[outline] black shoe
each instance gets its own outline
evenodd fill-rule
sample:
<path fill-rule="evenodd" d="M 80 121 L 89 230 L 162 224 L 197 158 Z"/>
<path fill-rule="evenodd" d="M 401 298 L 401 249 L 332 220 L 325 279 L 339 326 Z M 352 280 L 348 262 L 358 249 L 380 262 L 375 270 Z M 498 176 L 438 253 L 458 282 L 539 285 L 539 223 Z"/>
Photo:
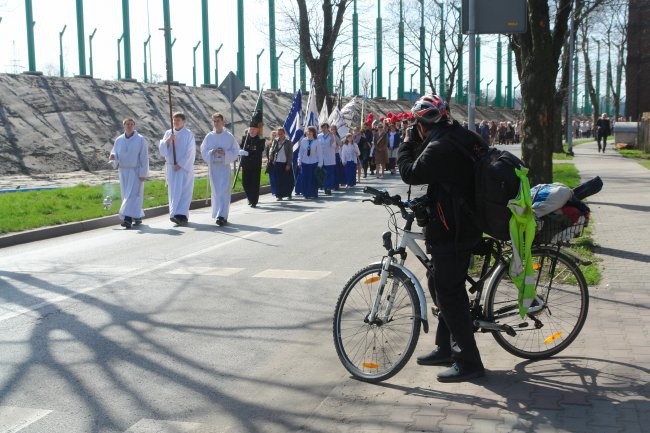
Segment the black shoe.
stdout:
<path fill-rule="evenodd" d="M 134 221 L 134 225 L 136 225 L 137 226 L 142 224 L 142 219 L 140 218 L 135 218 Z"/>
<path fill-rule="evenodd" d="M 175 215 L 171 217 L 170 216 L 170 221 L 177 225 L 181 225 L 181 220 L 177 217 L 179 216 Z"/>
<path fill-rule="evenodd" d="M 276 201 L 282 201 L 283 199 L 283 197 L 276 197 Z"/>
<path fill-rule="evenodd" d="M 216 220 L 216 224 L 220 226 L 221 226 L 225 225 L 227 221 L 226 219 L 222 217 L 218 217 Z"/>
<path fill-rule="evenodd" d="M 121 224 L 121 226 L 128 230 L 129 229 L 131 229 L 132 224 L 130 224 L 132 223 L 125 220 Z"/>
<path fill-rule="evenodd" d="M 443 383 L 458 382 L 468 381 L 477 378 L 485 376 L 485 369 L 481 367 L 482 368 L 466 369 L 461 369 L 456 362 L 450 368 L 438 374 L 437 377 L 438 381 Z"/>
<path fill-rule="evenodd" d="M 443 350 L 438 347 L 430 353 L 426 355 L 421 356 L 417 358 L 417 363 L 420 365 L 452 365 L 451 350 Z"/>
<path fill-rule="evenodd" d="M 326 189 L 325 191 L 325 195 L 332 195 L 332 191 L 330 189 Z"/>
<path fill-rule="evenodd" d="M 256 203 L 252 203 L 249 205 L 253 208 L 256 208 L 257 206 L 257 204 Z"/>

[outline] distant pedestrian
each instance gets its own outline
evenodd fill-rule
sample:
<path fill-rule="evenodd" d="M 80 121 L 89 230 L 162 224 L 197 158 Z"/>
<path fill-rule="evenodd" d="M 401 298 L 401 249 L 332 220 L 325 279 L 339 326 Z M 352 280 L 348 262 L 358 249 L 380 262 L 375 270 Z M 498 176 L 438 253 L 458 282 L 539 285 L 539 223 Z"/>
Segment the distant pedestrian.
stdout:
<path fill-rule="evenodd" d="M 359 147 L 353 141 L 352 134 L 347 134 L 344 139 L 343 145 L 341 151 L 341 158 L 344 165 L 345 175 L 345 182 L 346 188 L 356 185 L 357 173 L 357 167 L 360 155 Z"/>
<path fill-rule="evenodd" d="M 200 151 L 203 159 L 208 165 L 208 172 L 211 191 L 211 202 L 212 218 L 215 219 L 217 225 L 222 226 L 227 223 L 232 192 L 232 173 L 230 164 L 236 160 L 239 154 L 239 146 L 236 139 L 229 131 L 224 128 L 224 116 L 217 112 L 212 115 L 212 119 L 214 127 L 205 137 L 200 147 Z"/>
<path fill-rule="evenodd" d="M 598 149 L 599 153 L 601 150 L 601 139 L 602 141 L 602 152 L 605 153 L 605 150 L 607 142 L 607 138 L 611 133 L 611 124 L 607 114 L 603 113 L 601 117 L 596 122 L 597 141 Z"/>
<path fill-rule="evenodd" d="M 130 230 L 132 224 L 140 225 L 144 216 L 143 206 L 144 192 L 144 182 L 149 173 L 148 145 L 146 139 L 135 130 L 135 122 L 131 117 L 123 120 L 124 133 L 116 139 L 109 157 L 114 167 L 118 169 L 120 182 L 120 190 L 122 201 L 118 216 L 122 221 L 120 225 Z"/>
<path fill-rule="evenodd" d="M 196 154 L 196 146 L 194 134 L 185 127 L 186 118 L 184 114 L 176 111 L 173 115 L 173 129 L 167 130 L 159 144 L 159 150 L 166 162 L 166 178 L 168 189 L 169 211 L 171 221 L 178 225 L 186 225 L 188 221 L 190 204 L 193 196 L 194 180 L 194 165 Z"/>
<path fill-rule="evenodd" d="M 315 126 L 308 126 L 306 134 L 302 139 L 300 143 L 298 158 L 297 162 L 300 169 L 300 174 L 298 181 L 302 194 L 305 199 L 314 199 L 318 197 L 318 186 L 316 180 L 316 170 L 323 167 L 323 160 L 321 146 L 321 142 L 317 137 L 317 132 Z"/>
<path fill-rule="evenodd" d="M 292 150 L 293 146 L 290 140 L 286 136 L 286 132 L 283 127 L 279 127 L 276 132 L 277 138 L 273 141 L 269 155 L 269 164 L 270 170 L 274 175 L 276 184 L 275 191 L 276 198 L 279 202 L 284 198 L 291 199 L 294 186 L 294 177 L 292 167 Z"/>
<path fill-rule="evenodd" d="M 259 116 L 255 115 L 250 123 L 247 134 L 242 138 L 240 154 L 242 157 L 241 161 L 242 179 L 243 187 L 248 200 L 248 205 L 254 208 L 257 206 L 260 192 L 260 179 L 261 175 L 262 159 L 265 147 L 265 139 L 260 136 L 261 128 L 263 127 L 262 116 L 260 112 Z"/>

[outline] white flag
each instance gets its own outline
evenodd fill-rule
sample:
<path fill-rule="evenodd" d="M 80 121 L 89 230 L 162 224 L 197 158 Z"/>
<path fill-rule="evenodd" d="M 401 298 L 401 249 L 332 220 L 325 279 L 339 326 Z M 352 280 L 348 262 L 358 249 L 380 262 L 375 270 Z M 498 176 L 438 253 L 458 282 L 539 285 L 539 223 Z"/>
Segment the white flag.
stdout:
<path fill-rule="evenodd" d="M 318 120 L 319 120 L 319 124 L 321 125 L 328 122 L 329 116 L 327 105 L 327 100 L 328 99 L 324 98 L 322 106 Z"/>

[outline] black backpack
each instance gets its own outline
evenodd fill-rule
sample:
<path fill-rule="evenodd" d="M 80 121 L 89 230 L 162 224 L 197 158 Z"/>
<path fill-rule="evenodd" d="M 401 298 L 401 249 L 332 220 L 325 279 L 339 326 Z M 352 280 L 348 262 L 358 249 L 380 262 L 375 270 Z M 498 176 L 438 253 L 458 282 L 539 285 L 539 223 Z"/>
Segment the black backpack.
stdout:
<path fill-rule="evenodd" d="M 514 169 L 524 167 L 523 162 L 510 152 L 491 147 L 477 134 L 475 134 L 478 142 L 470 147 L 456 141 L 453 141 L 461 151 L 474 162 L 475 192 L 473 205 L 469 205 L 461 199 L 461 206 L 471 214 L 478 227 L 485 233 L 499 240 L 510 240 L 509 223 L 512 213 L 507 206 L 509 201 L 518 195 L 520 187 L 520 180 Z"/>

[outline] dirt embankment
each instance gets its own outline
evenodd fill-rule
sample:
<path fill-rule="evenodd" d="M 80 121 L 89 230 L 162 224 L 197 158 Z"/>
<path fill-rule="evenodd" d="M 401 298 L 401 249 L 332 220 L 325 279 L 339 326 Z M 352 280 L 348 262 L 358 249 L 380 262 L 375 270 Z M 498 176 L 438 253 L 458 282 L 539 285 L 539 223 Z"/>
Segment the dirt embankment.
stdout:
<path fill-rule="evenodd" d="M 149 140 L 151 168 L 154 177 L 162 176 L 162 161 L 156 149 L 157 142 L 169 126 L 168 94 L 166 85 L 78 78 L 0 74 L 0 189 L 21 187 L 74 185 L 82 182 L 93 184 L 106 182 L 110 175 L 106 161 L 114 140 L 122 131 L 122 118 L 132 117 L 136 120 L 137 130 Z M 212 126 L 209 116 L 216 111 L 223 113 L 228 122 L 231 117 L 231 107 L 225 95 L 217 89 L 186 86 L 172 86 L 173 111 L 183 111 L 187 117 L 187 126 L 194 132 L 198 145 Z M 264 103 L 264 119 L 268 129 L 283 124 L 292 102 L 293 94 L 277 91 L 265 91 L 263 95 Z M 245 89 L 232 106 L 235 134 L 240 136 L 246 127 L 256 102 L 257 92 Z M 374 112 L 377 117 L 390 112 L 400 112 L 410 109 L 409 101 L 368 100 L 364 105 L 364 113 Z M 516 113 L 507 110 L 477 109 L 476 119 L 514 120 Z M 358 122 L 361 116 L 361 98 L 356 98 L 354 122 Z M 465 117 L 464 107 L 452 107 L 454 115 L 459 118 Z M 199 157 L 197 161 L 197 175 L 205 174 Z M 303 105 L 308 97 L 304 96 Z"/>

